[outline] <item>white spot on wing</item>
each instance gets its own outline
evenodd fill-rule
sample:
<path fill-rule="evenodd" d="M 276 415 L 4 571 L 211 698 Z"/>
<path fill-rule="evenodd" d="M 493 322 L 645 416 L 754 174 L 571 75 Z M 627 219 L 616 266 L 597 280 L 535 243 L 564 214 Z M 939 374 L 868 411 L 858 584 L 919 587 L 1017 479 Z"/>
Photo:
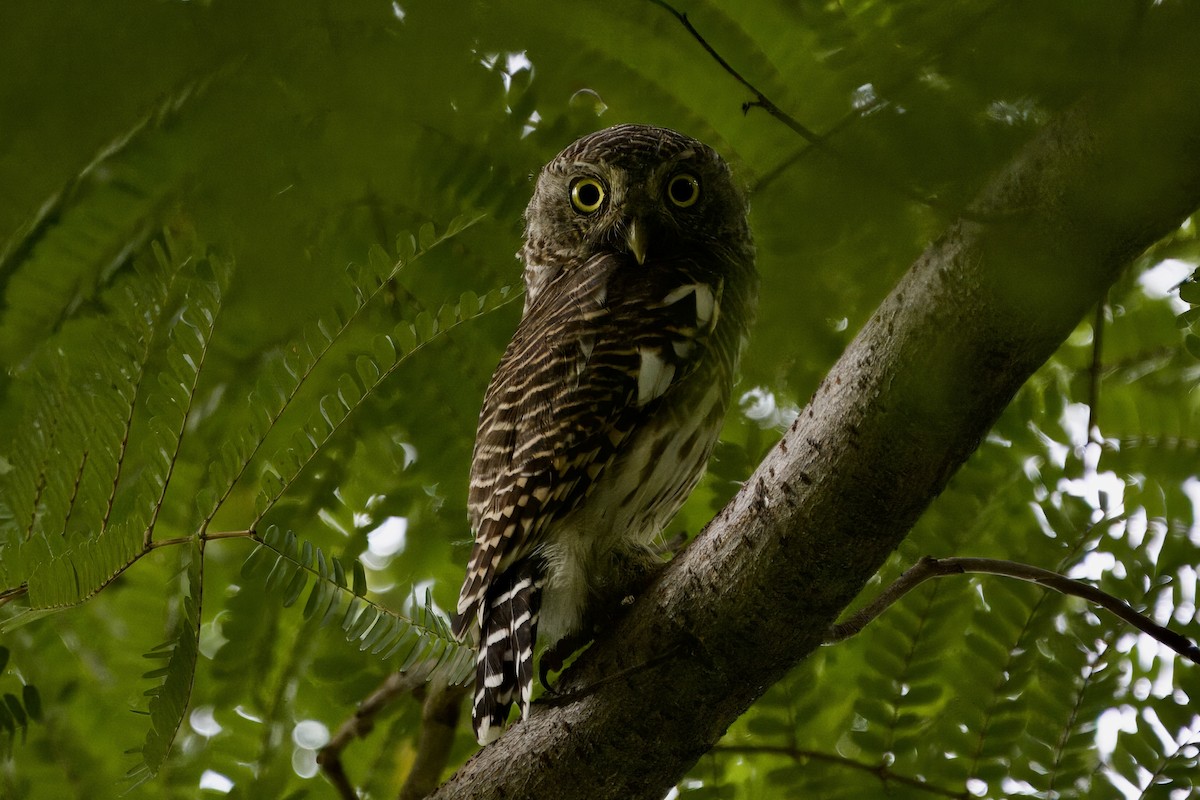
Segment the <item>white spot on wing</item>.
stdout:
<path fill-rule="evenodd" d="M 588 361 L 591 357 L 594 350 L 595 342 L 594 336 L 583 336 L 579 338 L 578 343 L 584 362 Z"/>
<path fill-rule="evenodd" d="M 699 329 L 711 331 L 715 326 L 719 311 L 719 297 L 720 287 L 715 292 L 712 286 L 700 283 L 680 285 L 663 298 L 662 305 L 667 306 L 677 302 L 692 294 L 695 294 L 696 316 L 696 324 Z"/>
<path fill-rule="evenodd" d="M 715 325 L 719 308 L 712 288 L 703 284 L 696 284 L 695 288 L 697 319 L 697 326 L 702 329 L 712 329 Z"/>
<path fill-rule="evenodd" d="M 639 348 L 638 391 L 637 405 L 641 406 L 663 395 L 669 387 L 675 372 L 675 367 L 664 360 L 661 353 L 657 349 L 645 348 Z"/>
<path fill-rule="evenodd" d="M 664 306 L 670 305 L 682 299 L 696 290 L 697 284 L 687 284 L 680 286 L 673 290 L 665 296 L 662 302 Z"/>

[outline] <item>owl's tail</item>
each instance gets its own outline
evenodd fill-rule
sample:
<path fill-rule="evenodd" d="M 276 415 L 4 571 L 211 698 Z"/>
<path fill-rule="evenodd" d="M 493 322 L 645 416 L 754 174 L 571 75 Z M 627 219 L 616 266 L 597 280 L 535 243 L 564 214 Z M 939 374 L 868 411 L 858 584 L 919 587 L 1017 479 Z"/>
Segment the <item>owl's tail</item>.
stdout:
<path fill-rule="evenodd" d="M 481 617 L 482 621 L 476 667 L 476 692 L 473 705 L 472 720 L 477 739 L 481 745 L 489 744 L 500 736 L 512 705 L 517 702 L 522 717 L 527 714 L 532 687 L 534 649 L 544 576 L 542 568 L 536 559 L 526 559 L 515 564 L 495 579 L 484 601 Z"/>

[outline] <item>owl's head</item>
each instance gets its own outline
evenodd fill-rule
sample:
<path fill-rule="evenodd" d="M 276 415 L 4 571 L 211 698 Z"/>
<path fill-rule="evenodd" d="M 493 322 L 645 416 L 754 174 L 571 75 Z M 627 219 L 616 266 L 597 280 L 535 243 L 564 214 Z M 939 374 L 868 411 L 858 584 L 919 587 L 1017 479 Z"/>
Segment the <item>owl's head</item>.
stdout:
<path fill-rule="evenodd" d="M 633 264 L 650 266 L 660 258 L 721 256 L 731 242 L 749 242 L 746 202 L 725 161 L 709 146 L 670 129 L 626 123 L 590 134 L 572 143 L 542 169 L 526 214 L 526 243 L 520 254 L 525 264 L 527 288 L 530 298 L 562 271 L 580 265 L 599 254 L 616 254 Z"/>

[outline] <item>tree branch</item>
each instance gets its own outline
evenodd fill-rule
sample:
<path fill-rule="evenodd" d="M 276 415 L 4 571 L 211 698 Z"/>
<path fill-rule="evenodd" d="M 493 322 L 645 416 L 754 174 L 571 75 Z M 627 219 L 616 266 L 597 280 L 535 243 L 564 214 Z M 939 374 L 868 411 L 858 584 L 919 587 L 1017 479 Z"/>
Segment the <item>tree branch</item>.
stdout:
<path fill-rule="evenodd" d="M 422 705 L 422 724 L 415 758 L 399 795 L 399 800 L 420 800 L 434 791 L 441 779 L 449 759 L 463 705 L 462 700 L 469 690 L 467 686 L 447 686 L 440 683 L 429 687 Z"/>
<path fill-rule="evenodd" d="M 445 769 L 453 743 L 463 698 L 468 690 L 466 686 L 448 686 L 442 681 L 428 682 L 429 664 L 418 664 L 406 671 L 392 673 L 361 703 L 352 716 L 345 721 L 318 754 L 317 761 L 326 777 L 344 800 L 355 800 L 358 795 L 342 763 L 341 753 L 357 739 L 366 738 L 373 730 L 377 716 L 404 694 L 415 694 L 422 704 L 422 720 L 417 751 L 399 795 L 399 800 L 419 800 L 430 794 L 436 787 Z"/>
<path fill-rule="evenodd" d="M 346 772 L 341 760 L 341 752 L 355 740 L 366 736 L 373 730 L 376 716 L 399 696 L 410 693 L 422 686 L 429 675 L 427 670 L 413 670 L 408 672 L 395 672 L 388 675 L 378 688 L 362 701 L 352 716 L 343 722 L 329 742 L 318 752 L 317 761 L 329 781 L 336 789 L 343 800 L 355 800 L 358 796 Z"/>
<path fill-rule="evenodd" d="M 1144 42 L 1118 77 L 1058 116 L 976 195 L 971 218 L 960 218 L 926 249 L 839 359 L 800 416 L 726 508 L 559 680 L 563 692 L 604 682 L 572 703 L 550 707 L 543 704 L 494 744 L 483 749 L 433 796 L 439 798 L 660 799 L 757 698 L 822 643 L 830 626 L 907 534 L 919 516 L 980 442 L 1021 385 L 1057 348 L 1134 256 L 1178 226 L 1200 201 L 1200 47 L 1200 10 L 1190 4 L 1154 8 L 1154 39 Z M 672 651 L 680 654 L 642 669 L 621 672 Z"/>
<path fill-rule="evenodd" d="M 1100 606 L 1195 663 L 1200 664 L 1200 648 L 1185 636 L 1156 623 L 1148 617 L 1136 611 L 1126 602 L 1091 585 L 1036 566 L 998 559 L 961 557 L 938 559 L 926 556 L 906 571 L 870 603 L 844 622 L 831 626 L 825 643 L 838 642 L 855 635 L 908 592 L 930 578 L 974 573 L 1000 575 L 1038 584 L 1065 594 L 1086 599 Z"/>

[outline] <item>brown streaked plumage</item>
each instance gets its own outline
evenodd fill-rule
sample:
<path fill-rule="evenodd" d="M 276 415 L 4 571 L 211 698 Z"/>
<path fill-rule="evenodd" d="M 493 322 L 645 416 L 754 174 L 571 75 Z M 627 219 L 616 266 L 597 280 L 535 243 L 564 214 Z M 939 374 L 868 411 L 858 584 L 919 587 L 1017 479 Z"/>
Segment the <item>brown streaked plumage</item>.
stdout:
<path fill-rule="evenodd" d="M 753 316 L 757 287 L 745 202 L 724 161 L 708 146 L 669 129 L 623 124 L 579 139 L 543 168 L 526 214 L 526 242 L 521 252 L 528 294 L 522 319 L 491 381 L 480 417 L 471 473 L 469 511 L 475 542 L 458 603 L 457 635 L 477 634 L 480 648 L 472 719 L 481 744 L 497 738 L 514 702 L 526 713 L 531 689 L 534 646 L 539 633 L 551 644 L 583 631 L 591 613 L 623 596 L 632 565 L 651 563 L 650 545 L 702 476 L 727 407 L 739 353 Z"/>

